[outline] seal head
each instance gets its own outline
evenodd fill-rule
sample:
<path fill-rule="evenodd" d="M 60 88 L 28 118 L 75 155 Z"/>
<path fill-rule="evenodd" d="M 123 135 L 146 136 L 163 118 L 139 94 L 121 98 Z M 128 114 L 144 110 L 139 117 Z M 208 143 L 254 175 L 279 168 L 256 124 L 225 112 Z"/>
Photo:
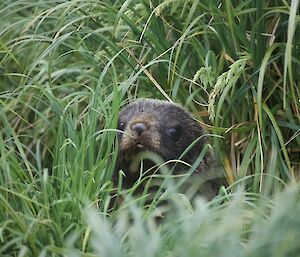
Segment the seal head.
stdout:
<path fill-rule="evenodd" d="M 148 151 L 156 153 L 165 161 L 172 160 L 176 160 L 180 157 L 187 147 L 197 139 L 199 139 L 181 160 L 191 164 L 196 161 L 206 141 L 203 135 L 203 129 L 197 121 L 185 110 L 179 105 L 166 101 L 150 99 L 142 99 L 136 101 L 122 109 L 119 115 L 118 128 L 120 132 L 118 134 L 119 148 L 117 165 L 117 169 L 122 169 L 129 178 L 127 179 L 135 181 L 139 174 L 139 170 L 132 168 L 131 163 L 139 152 L 144 151 Z M 200 164 L 197 170 L 200 171 L 209 165 L 211 154 L 209 151 Z M 151 163 L 147 163 L 146 168 L 151 167 Z M 177 165 L 178 169 L 182 169 L 182 165 Z"/>

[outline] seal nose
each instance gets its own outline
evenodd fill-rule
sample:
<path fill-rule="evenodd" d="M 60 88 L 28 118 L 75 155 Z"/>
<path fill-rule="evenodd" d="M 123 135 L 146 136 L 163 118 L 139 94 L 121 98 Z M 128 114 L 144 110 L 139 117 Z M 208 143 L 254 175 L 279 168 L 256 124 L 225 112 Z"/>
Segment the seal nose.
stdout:
<path fill-rule="evenodd" d="M 133 125 L 132 124 L 131 129 L 136 132 L 139 136 L 146 130 L 146 127 L 144 123 L 137 123 Z"/>

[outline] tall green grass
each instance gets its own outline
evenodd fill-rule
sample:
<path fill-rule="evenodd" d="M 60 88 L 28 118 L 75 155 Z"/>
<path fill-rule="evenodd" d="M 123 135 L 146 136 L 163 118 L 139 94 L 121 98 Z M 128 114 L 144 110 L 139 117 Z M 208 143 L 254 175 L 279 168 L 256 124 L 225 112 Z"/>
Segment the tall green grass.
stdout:
<path fill-rule="evenodd" d="M 300 89 L 300 30 L 299 1 L 180 1 L 34 1 L 6 1 L 0 3 L 0 256 L 117 256 L 164 255 L 209 256 L 266 256 L 275 254 L 296 256 L 299 221 L 299 186 L 295 186 L 283 193 L 279 193 L 296 179 L 300 171 Z M 193 207 L 184 196 L 176 198 L 174 216 L 166 218 L 161 225 L 156 225 L 153 213 L 146 210 L 127 192 L 123 192 L 128 207 L 108 211 L 113 189 L 111 179 L 116 158 L 116 127 L 119 109 L 129 101 L 140 97 L 160 98 L 180 103 L 196 115 L 211 136 L 211 142 L 218 160 L 230 185 L 227 191 L 207 205 L 202 203 Z M 240 193 L 240 186 L 248 193 Z"/>

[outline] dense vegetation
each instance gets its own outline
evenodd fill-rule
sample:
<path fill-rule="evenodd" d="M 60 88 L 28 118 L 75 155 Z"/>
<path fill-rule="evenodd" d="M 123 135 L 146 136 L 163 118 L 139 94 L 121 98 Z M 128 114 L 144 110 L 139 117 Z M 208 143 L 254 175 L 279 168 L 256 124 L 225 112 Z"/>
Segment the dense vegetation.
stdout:
<path fill-rule="evenodd" d="M 0 6 L 0 256 L 230 256 L 300 256 L 300 211 L 299 186 L 296 182 L 300 169 L 300 23 L 299 0 L 248 1 L 210 0 L 197 1 L 173 0 L 160 1 L 58 0 L 48 1 L 2 0 Z M 174 211 L 159 224 L 155 223 L 156 201 L 145 209 L 142 199 L 136 199 L 127 192 L 122 192 L 127 204 L 108 213 L 112 187 L 111 179 L 116 159 L 116 128 L 119 109 L 128 102 L 141 97 L 164 99 L 180 103 L 192 112 L 210 135 L 210 141 L 230 186 L 221 190 L 220 195 L 210 202 L 198 198 L 192 203 L 185 197 L 174 192 L 164 196 L 174 205 Z"/>

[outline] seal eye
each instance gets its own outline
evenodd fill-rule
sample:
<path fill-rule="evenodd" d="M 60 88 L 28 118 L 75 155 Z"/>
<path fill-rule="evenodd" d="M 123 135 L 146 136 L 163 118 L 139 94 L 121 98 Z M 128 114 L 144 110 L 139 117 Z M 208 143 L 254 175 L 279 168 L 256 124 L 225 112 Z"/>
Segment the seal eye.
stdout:
<path fill-rule="evenodd" d="M 176 127 L 171 127 L 167 128 L 166 133 L 167 131 L 168 136 L 174 141 L 175 141 L 175 142 L 179 140 L 181 133 L 181 127 L 179 126 L 174 126 Z"/>
<path fill-rule="evenodd" d="M 116 127 L 120 130 L 124 131 L 126 123 L 125 125 L 125 122 L 121 122 L 121 120 L 118 124 L 118 127 Z"/>

